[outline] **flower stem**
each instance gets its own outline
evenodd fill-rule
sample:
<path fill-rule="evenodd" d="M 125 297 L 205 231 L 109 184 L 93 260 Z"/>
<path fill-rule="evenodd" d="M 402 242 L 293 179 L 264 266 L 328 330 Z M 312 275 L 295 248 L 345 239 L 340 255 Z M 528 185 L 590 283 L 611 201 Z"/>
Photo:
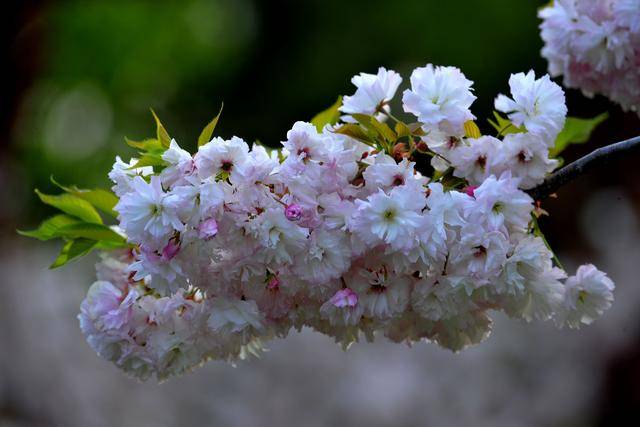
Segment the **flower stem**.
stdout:
<path fill-rule="evenodd" d="M 635 150 L 640 149 L 640 135 L 630 139 L 599 148 L 579 159 L 561 168 L 546 178 L 543 183 L 532 189 L 526 192 L 535 200 L 542 200 L 548 197 L 564 185 L 578 177 L 586 173 L 595 167 L 607 163 L 616 158 L 627 154 Z"/>

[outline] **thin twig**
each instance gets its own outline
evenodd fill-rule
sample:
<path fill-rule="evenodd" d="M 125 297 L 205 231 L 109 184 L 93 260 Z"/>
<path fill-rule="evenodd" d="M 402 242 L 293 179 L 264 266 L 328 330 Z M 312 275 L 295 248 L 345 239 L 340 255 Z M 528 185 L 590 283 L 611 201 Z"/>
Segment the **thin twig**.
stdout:
<path fill-rule="evenodd" d="M 561 187 L 576 178 L 584 174 L 595 167 L 607 163 L 613 159 L 627 154 L 636 149 L 640 149 L 640 135 L 633 138 L 606 146 L 597 149 L 583 157 L 563 167 L 547 177 L 543 183 L 532 189 L 526 192 L 535 200 L 542 200 L 554 193 Z"/>

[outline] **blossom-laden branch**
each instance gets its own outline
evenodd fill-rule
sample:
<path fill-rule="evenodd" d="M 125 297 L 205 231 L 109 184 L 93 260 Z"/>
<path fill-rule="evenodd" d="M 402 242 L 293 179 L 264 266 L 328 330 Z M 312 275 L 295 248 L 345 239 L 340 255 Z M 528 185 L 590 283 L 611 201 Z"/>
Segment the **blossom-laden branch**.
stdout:
<path fill-rule="evenodd" d="M 264 343 L 306 326 L 333 338 L 345 348 L 359 340 L 385 337 L 394 342 L 430 341 L 455 352 L 478 343 L 490 335 L 492 310 L 522 320 L 553 320 L 558 326 L 576 328 L 593 322 L 612 304 L 615 285 L 605 273 L 587 263 L 570 276 L 559 264 L 537 223 L 534 203 L 591 168 L 640 145 L 640 137 L 602 148 L 559 170 L 557 157 L 568 144 L 586 142 L 594 127 L 607 116 L 586 119 L 568 118 L 564 93 L 548 74 L 537 79 L 534 72 L 512 74 L 509 80 L 510 96 L 500 94 L 494 100 L 495 135 L 482 135 L 470 107 L 476 98 L 472 83 L 458 68 L 427 64 L 412 71 L 408 87 L 402 93 L 402 109 L 416 122 L 404 123 L 391 112 L 392 101 L 403 81 L 399 73 L 381 67 L 376 74 L 362 73 L 351 78 L 356 92 L 338 99 L 334 105 L 307 122 L 296 122 L 276 152 L 234 136 L 227 140 L 213 136 L 220 113 L 201 131 L 196 154 L 182 149 L 156 117 L 156 138 L 128 142 L 140 154 L 126 162 L 118 157 L 109 175 L 113 192 L 60 186 L 64 193 L 56 196 L 38 193 L 42 201 L 62 211 L 24 234 L 41 240 L 64 239 L 64 248 L 52 267 L 58 267 L 95 249 L 105 252 L 96 267 L 97 277 L 81 306 L 80 327 L 93 349 L 129 374 L 141 379 L 178 375 L 212 359 L 232 361 L 259 353 Z M 552 76 L 563 74 L 567 83 L 582 79 L 602 87 L 579 85 L 586 93 L 604 93 L 627 109 L 635 109 L 640 98 L 637 48 L 640 38 L 640 11 L 635 0 L 609 1 L 606 7 L 593 8 L 576 0 L 565 0 L 544 9 L 542 31 Z M 414 169 L 421 155 L 430 156 L 430 168 Z M 576 53 L 563 50 L 573 46 L 584 49 Z M 108 216 L 116 217 L 117 224 L 107 225 Z"/>
<path fill-rule="evenodd" d="M 600 166 L 640 148 L 640 135 L 630 139 L 599 148 L 579 159 L 563 167 L 547 177 L 541 184 L 527 192 L 534 200 L 542 200 L 548 197 L 566 184 L 596 167 Z"/>
<path fill-rule="evenodd" d="M 613 303 L 614 282 L 593 265 L 583 265 L 571 276 L 560 267 L 536 222 L 534 201 L 525 191 L 537 187 L 558 165 L 557 155 L 568 143 L 585 142 L 597 121 L 568 118 L 563 90 L 547 76 L 537 78 L 533 72 L 514 74 L 509 78 L 510 96 L 500 94 L 494 101 L 497 136 L 482 135 L 470 108 L 474 100 L 473 85 L 458 68 L 429 65 L 415 69 L 402 96 L 403 111 L 415 117 L 416 123 L 404 123 L 391 112 L 391 103 L 403 79 L 397 72 L 380 67 L 377 74 L 362 73 L 351 79 L 357 89 L 309 122 L 295 122 L 276 153 L 237 137 L 226 139 L 213 136 L 218 116 L 201 133 L 196 154 L 181 148 L 156 118 L 156 138 L 128 142 L 140 155 L 126 163 L 118 157 L 109 175 L 114 195 L 68 187 L 58 196 L 40 194 L 42 201 L 62 211 L 25 235 L 45 240 L 61 238 L 67 242 L 53 268 L 96 249 L 108 251 L 96 266 L 97 278 L 81 306 L 80 327 L 94 350 L 134 377 L 163 379 L 183 373 L 211 359 L 233 361 L 259 352 L 266 341 L 285 336 L 291 330 L 309 327 L 333 338 L 345 348 L 359 340 L 385 337 L 394 342 L 430 341 L 456 352 L 487 338 L 491 329 L 491 311 L 501 311 L 518 320 L 553 320 L 558 326 L 576 328 L 593 322 Z M 432 170 L 416 171 L 417 153 L 429 156 Z M 98 210 L 117 217 L 117 227 L 107 226 Z"/>

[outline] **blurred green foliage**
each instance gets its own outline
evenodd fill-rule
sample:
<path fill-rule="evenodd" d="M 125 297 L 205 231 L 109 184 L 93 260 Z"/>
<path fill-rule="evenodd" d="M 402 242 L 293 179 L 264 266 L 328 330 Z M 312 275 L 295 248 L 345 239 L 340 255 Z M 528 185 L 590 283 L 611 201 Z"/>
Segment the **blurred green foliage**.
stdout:
<path fill-rule="evenodd" d="M 153 127 L 148 108 L 175 112 L 174 123 L 181 116 L 188 116 L 191 107 L 187 99 L 180 97 L 181 87 L 214 78 L 222 82 L 238 70 L 254 29 L 251 14 L 245 13 L 250 4 L 240 1 L 199 1 L 167 3 L 113 1 L 109 2 L 74 2 L 52 3 L 43 11 L 42 38 L 43 67 L 25 99 L 15 136 L 21 149 L 22 161 L 33 181 L 31 186 L 50 187 L 48 176 L 53 173 L 61 182 L 81 182 L 88 185 L 106 184 L 106 174 L 117 153 L 132 154 L 123 143 L 124 135 L 143 136 Z M 210 104 L 219 106 L 219 100 Z"/>

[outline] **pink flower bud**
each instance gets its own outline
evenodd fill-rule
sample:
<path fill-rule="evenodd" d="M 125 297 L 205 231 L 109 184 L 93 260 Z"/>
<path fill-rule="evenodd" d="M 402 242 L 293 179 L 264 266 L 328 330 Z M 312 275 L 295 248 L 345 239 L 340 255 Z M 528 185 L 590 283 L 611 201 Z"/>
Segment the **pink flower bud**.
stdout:
<path fill-rule="evenodd" d="M 334 306 L 339 308 L 348 307 L 353 307 L 357 305 L 358 299 L 357 295 L 352 289 L 346 288 L 338 291 L 330 300 L 330 301 Z"/>
<path fill-rule="evenodd" d="M 271 290 L 275 290 L 279 289 L 280 281 L 278 277 L 279 276 L 274 275 L 270 277 L 267 282 L 267 289 Z"/>
<path fill-rule="evenodd" d="M 162 260 L 165 261 L 169 261 L 177 255 L 180 249 L 180 244 L 178 240 L 173 238 L 171 239 L 170 239 L 167 245 L 163 248 L 162 253 Z"/>
<path fill-rule="evenodd" d="M 469 186 L 464 187 L 462 191 L 468 195 L 472 197 L 475 197 L 474 193 L 478 186 L 469 185 Z"/>
<path fill-rule="evenodd" d="M 301 206 L 297 204 L 291 204 L 286 206 L 285 211 L 285 215 L 288 220 L 293 221 L 298 221 L 302 216 L 303 211 Z"/>
<path fill-rule="evenodd" d="M 200 223 L 197 229 L 199 238 L 206 240 L 213 238 L 218 232 L 218 225 L 214 217 L 204 221 Z"/>

